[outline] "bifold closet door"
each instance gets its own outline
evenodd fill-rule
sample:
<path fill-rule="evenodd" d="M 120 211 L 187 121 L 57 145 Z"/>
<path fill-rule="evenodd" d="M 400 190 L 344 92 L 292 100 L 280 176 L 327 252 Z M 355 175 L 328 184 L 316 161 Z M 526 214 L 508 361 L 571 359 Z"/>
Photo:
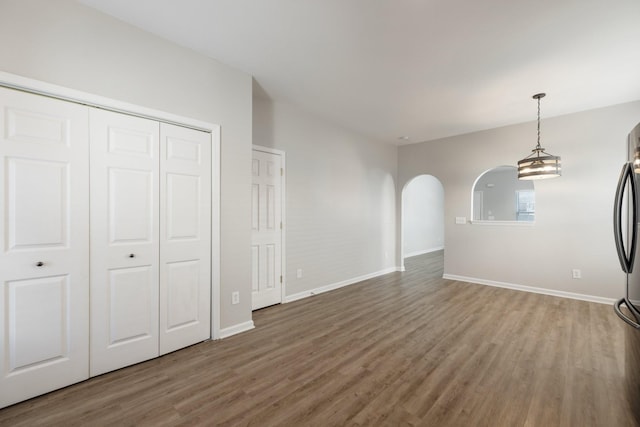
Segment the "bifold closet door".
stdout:
<path fill-rule="evenodd" d="M 89 318 L 89 257 L 88 148 L 87 107 L 13 90 L 0 88 L 0 241 L 3 249 L 0 255 L 0 370 L 0 408 L 88 378 Z"/>
<path fill-rule="evenodd" d="M 210 338 L 211 276 L 211 138 L 209 133 L 162 123 L 160 133 L 161 137 L 160 224 L 160 354 L 164 354 Z"/>
<path fill-rule="evenodd" d="M 159 122 L 96 109 L 90 109 L 91 225 L 91 344 L 90 371 L 93 376 L 158 356 L 159 207 Z"/>
<path fill-rule="evenodd" d="M 211 245 L 211 137 L 208 133 L 117 113 L 91 109 L 90 115 L 91 161 L 91 375 L 96 375 L 152 358 L 207 339 L 210 335 Z"/>

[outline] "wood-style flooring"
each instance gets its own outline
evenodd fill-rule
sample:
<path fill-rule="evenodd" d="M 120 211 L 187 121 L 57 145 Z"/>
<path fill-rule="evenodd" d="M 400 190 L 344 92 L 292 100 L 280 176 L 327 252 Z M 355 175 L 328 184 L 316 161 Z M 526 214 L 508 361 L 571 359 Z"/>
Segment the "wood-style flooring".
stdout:
<path fill-rule="evenodd" d="M 299 301 L 254 312 L 255 329 L 220 341 L 202 343 L 154 360 L 133 366 L 0 410 L 0 426 L 172 426 L 176 425 L 331 426 L 635 426 L 624 392 L 624 326 L 610 306 L 442 279 L 442 251 L 406 260 L 407 272 L 393 273 Z"/>

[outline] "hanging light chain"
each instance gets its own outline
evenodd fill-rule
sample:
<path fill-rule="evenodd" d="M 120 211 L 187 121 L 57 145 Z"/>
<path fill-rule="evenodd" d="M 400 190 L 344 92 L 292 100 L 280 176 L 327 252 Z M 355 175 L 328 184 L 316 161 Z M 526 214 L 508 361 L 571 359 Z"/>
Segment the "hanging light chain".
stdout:
<path fill-rule="evenodd" d="M 536 96 L 537 98 L 537 105 L 538 103 L 537 110 L 537 145 L 536 149 L 539 150 L 541 149 L 540 140 L 540 100 L 541 96 Z"/>
<path fill-rule="evenodd" d="M 541 122 L 540 115 L 541 117 L 540 110 L 540 99 L 547 95 L 544 93 L 540 93 L 533 95 L 533 98 L 537 100 L 537 143 L 536 148 L 532 151 L 537 153 L 538 157 L 542 151 L 544 154 L 544 150 L 541 146 L 540 141 L 540 120 Z"/>

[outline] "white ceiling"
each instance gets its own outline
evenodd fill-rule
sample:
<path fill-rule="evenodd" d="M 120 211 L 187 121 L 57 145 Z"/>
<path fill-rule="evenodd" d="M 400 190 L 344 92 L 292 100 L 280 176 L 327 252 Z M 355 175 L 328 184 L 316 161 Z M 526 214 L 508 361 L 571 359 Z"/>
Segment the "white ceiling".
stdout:
<path fill-rule="evenodd" d="M 640 0 L 151 0 L 79 0 L 85 4 L 251 74 L 256 81 L 256 91 L 275 100 L 290 103 L 360 133 L 391 143 L 412 143 L 536 119 L 536 102 L 530 96 L 541 91 L 548 94 L 542 101 L 542 118 L 640 99 Z M 410 136 L 408 141 L 397 140 L 399 136 Z"/>

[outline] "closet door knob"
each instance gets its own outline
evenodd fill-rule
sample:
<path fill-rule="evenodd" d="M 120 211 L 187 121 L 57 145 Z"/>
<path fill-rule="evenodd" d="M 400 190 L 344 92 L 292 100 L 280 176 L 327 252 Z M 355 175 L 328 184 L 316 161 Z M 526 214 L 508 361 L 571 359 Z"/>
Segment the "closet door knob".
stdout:
<path fill-rule="evenodd" d="M 129 258 L 134 258 L 135 256 L 135 254 L 131 253 L 133 254 L 129 254 Z"/>
<path fill-rule="evenodd" d="M 38 267 L 40 267 L 44 266 L 44 262 L 40 261 L 36 263 L 37 268 Z"/>

